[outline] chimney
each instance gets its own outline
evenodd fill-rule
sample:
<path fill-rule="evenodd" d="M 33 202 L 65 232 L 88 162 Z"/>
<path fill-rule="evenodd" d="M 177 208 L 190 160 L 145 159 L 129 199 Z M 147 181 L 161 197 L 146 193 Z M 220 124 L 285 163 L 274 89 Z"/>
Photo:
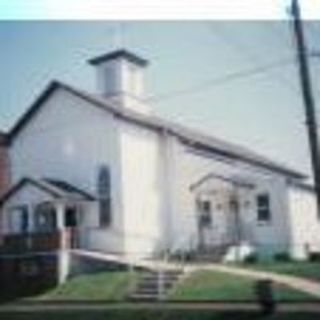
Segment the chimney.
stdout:
<path fill-rule="evenodd" d="M 145 113 L 149 113 L 149 107 L 144 102 L 144 74 L 148 61 L 126 50 L 120 49 L 91 59 L 87 62 L 96 67 L 96 77 L 98 93 L 116 104 L 121 108 L 125 108 L 132 109 L 139 112 Z"/>

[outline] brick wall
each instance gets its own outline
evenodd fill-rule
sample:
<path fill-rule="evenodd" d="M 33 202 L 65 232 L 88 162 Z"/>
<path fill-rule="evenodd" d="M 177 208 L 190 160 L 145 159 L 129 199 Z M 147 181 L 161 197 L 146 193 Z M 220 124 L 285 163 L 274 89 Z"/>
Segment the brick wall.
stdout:
<path fill-rule="evenodd" d="M 7 191 L 10 185 L 10 166 L 9 161 L 8 148 L 6 143 L 6 139 L 4 134 L 0 132 L 0 197 Z"/>

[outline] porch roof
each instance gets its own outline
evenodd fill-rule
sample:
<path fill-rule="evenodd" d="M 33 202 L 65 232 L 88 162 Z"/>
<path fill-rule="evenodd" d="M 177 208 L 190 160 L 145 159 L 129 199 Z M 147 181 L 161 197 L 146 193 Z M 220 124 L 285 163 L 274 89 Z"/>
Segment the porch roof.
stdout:
<path fill-rule="evenodd" d="M 209 173 L 204 176 L 189 186 L 189 190 L 192 191 L 200 187 L 205 183 L 212 180 L 221 181 L 225 182 L 236 187 L 241 188 L 253 189 L 255 188 L 255 184 L 251 181 L 245 178 L 238 176 L 234 175 L 230 176 L 223 175 L 221 174 Z"/>
<path fill-rule="evenodd" d="M 36 179 L 28 177 L 24 177 L 18 182 L 0 199 L 0 207 L 4 205 L 6 201 L 10 198 L 17 192 L 28 185 L 31 185 L 49 194 L 54 198 L 55 198 L 92 201 L 95 200 L 95 197 L 85 191 L 82 190 L 65 181 L 61 180 L 52 179 L 46 178 L 40 179 Z"/>

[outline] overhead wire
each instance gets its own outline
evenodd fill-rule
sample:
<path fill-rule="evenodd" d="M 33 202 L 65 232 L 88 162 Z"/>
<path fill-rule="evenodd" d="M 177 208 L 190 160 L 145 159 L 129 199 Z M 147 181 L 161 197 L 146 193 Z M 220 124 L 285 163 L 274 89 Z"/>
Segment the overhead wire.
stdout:
<path fill-rule="evenodd" d="M 230 83 L 234 81 L 238 81 L 247 79 L 251 77 L 266 73 L 272 70 L 280 68 L 291 64 L 295 61 L 291 58 L 289 59 L 287 58 L 285 59 L 278 60 L 271 63 L 258 66 L 241 70 L 235 72 L 231 72 L 218 77 L 213 78 L 203 82 L 186 88 L 180 89 L 167 93 L 149 97 L 147 100 L 153 103 L 157 103 L 157 102 L 175 98 L 182 96 L 194 94 L 198 92 L 210 89 L 214 87 Z"/>
<path fill-rule="evenodd" d="M 259 54 L 254 53 L 245 45 L 237 38 L 231 36 L 221 28 L 218 30 L 209 23 L 208 26 L 210 31 L 223 42 L 236 52 L 238 54 L 239 54 L 246 60 L 251 64 L 255 63 L 256 64 L 261 64 L 261 58 L 257 55 Z M 279 74 L 279 76 L 275 78 L 276 80 L 277 81 L 281 83 L 281 85 L 285 85 L 287 87 L 296 94 L 297 94 L 297 88 L 293 87 L 295 86 L 285 78 L 283 74 Z M 290 54 L 292 54 L 291 51 Z M 291 56 L 294 57 L 294 55 Z"/>

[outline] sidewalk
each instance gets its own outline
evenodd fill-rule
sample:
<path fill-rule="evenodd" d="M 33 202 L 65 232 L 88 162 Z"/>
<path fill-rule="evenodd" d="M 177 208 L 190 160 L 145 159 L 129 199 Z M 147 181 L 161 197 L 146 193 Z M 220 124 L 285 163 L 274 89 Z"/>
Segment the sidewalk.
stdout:
<path fill-rule="evenodd" d="M 320 298 L 320 283 L 315 283 L 314 281 L 306 279 L 293 276 L 284 275 L 270 272 L 251 270 L 239 267 L 236 267 L 218 264 L 208 263 L 209 264 L 195 265 L 187 264 L 184 270 L 187 272 L 190 272 L 198 270 L 207 270 L 218 271 L 228 273 L 235 275 L 250 277 L 256 279 L 268 279 L 278 283 L 286 285 L 290 287 L 312 295 L 317 298 Z"/>
<path fill-rule="evenodd" d="M 3 305 L 0 305 L 0 318 L 2 313 L 41 312 L 45 311 L 50 312 L 79 311 L 96 311 L 127 310 L 194 310 L 223 311 L 256 312 L 261 310 L 260 306 L 256 303 L 246 302 L 235 303 L 229 302 L 168 302 L 143 303 L 107 302 L 86 302 L 81 301 L 77 302 L 43 302 L 31 303 L 27 302 L 23 303 L 15 303 Z M 276 308 L 277 312 L 295 313 L 298 312 L 313 312 L 320 313 L 320 303 L 279 303 Z"/>

